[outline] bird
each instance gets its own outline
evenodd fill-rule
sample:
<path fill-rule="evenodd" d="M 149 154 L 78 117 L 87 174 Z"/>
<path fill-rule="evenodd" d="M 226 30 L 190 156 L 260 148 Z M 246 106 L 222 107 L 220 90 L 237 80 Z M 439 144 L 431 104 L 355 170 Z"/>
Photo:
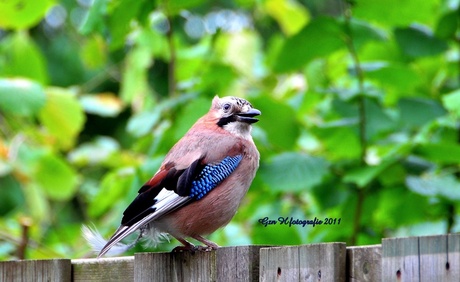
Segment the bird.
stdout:
<path fill-rule="evenodd" d="M 157 243 L 161 235 L 169 234 L 183 244 L 174 248 L 172 252 L 195 251 L 211 251 L 219 248 L 217 244 L 203 237 L 212 233 L 230 222 L 247 192 L 258 170 L 260 155 L 251 136 L 252 125 L 260 120 L 255 117 L 261 115 L 261 111 L 253 107 L 251 103 L 244 99 L 232 96 L 221 97 L 215 96 L 210 108 L 168 152 L 158 170 L 139 190 L 138 194 L 124 212 L 120 225 L 108 241 L 94 228 L 83 226 L 83 236 L 98 254 L 98 258 L 107 255 L 118 255 L 133 247 L 140 239 L 146 237 Z M 136 231 L 140 231 L 137 239 L 129 245 L 119 242 Z M 204 246 L 196 246 L 188 241 L 190 237 L 204 244 Z"/>

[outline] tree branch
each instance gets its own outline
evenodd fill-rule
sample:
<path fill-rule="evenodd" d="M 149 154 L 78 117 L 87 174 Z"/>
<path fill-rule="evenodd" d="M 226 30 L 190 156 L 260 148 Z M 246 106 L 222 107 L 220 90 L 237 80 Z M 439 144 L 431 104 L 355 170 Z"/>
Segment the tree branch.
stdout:
<path fill-rule="evenodd" d="M 358 80 L 359 97 L 358 101 L 359 115 L 359 135 L 361 151 L 360 156 L 360 165 L 364 167 L 366 164 L 365 159 L 368 146 L 366 135 L 366 109 L 364 91 L 364 75 L 362 70 L 357 52 L 353 43 L 353 34 L 351 28 L 351 21 L 352 15 L 351 6 L 351 2 L 347 0 L 345 4 L 344 14 L 345 18 L 345 30 L 346 34 L 345 41 L 353 62 L 353 66 Z M 362 188 L 356 187 L 357 200 L 354 221 L 353 232 L 349 242 L 355 246 L 360 229 L 362 212 L 362 208 L 365 200 L 365 187 Z"/>
<path fill-rule="evenodd" d="M 167 35 L 169 50 L 170 55 L 170 59 L 168 67 L 168 81 L 169 97 L 173 97 L 177 95 L 176 74 L 176 50 L 174 40 L 174 35 L 173 37 L 174 32 L 172 18 L 172 16 L 168 16 L 169 28 Z"/>

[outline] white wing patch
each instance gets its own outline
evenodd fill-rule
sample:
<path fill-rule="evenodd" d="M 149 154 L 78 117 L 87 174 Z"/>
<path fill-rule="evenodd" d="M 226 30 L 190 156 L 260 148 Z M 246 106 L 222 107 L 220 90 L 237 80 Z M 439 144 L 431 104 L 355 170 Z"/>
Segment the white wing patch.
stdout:
<path fill-rule="evenodd" d="M 130 226 L 121 225 L 109 240 L 107 241 L 103 238 L 97 230 L 84 226 L 82 229 L 83 235 L 96 252 L 99 252 L 98 258 L 105 254 L 112 255 L 116 255 L 124 252 L 135 245 L 142 235 L 140 235 L 136 241 L 128 245 L 119 243 L 122 240 L 131 234 L 140 229 L 147 224 L 164 215 L 182 206 L 191 200 L 190 196 L 184 197 L 180 196 L 173 191 L 169 190 L 163 188 L 155 198 L 156 202 L 152 207 L 154 211 Z"/>

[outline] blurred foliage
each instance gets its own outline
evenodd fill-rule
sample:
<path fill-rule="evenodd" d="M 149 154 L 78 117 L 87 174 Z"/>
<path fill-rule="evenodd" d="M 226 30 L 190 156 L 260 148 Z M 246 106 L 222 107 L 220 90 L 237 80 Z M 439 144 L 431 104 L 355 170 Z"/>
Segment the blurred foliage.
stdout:
<path fill-rule="evenodd" d="M 261 155 L 261 166 L 249 192 L 233 221 L 209 237 L 222 245 L 255 244 L 299 244 L 315 242 L 343 241 L 355 245 L 380 243 L 382 237 L 434 234 L 460 231 L 460 170 L 460 91 L 460 6 L 458 0 L 393 1 L 248 0 L 216 1 L 202 0 L 114 1 L 102 0 L 54 1 L 0 1 L 0 259 L 74 257 L 91 255 L 80 233 L 81 225 L 93 223 L 107 237 L 117 228 L 124 209 L 136 195 L 138 189 L 157 169 L 167 151 L 208 108 L 213 95 L 245 97 L 264 113 L 252 131 Z M 258 220 L 267 217 L 275 221 L 280 217 L 311 219 L 340 218 L 340 224 L 311 226 L 263 225 Z M 178 243 L 174 241 L 160 245 L 159 250 L 169 250 Z"/>

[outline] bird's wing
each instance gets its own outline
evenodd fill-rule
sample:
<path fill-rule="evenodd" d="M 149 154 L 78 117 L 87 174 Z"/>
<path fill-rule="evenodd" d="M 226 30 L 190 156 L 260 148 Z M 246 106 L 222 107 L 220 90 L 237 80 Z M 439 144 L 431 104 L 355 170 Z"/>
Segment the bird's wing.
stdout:
<path fill-rule="evenodd" d="M 177 169 L 174 163 L 167 163 L 140 189 L 138 195 L 125 211 L 121 225 L 101 250 L 99 256 L 103 255 L 112 247 L 120 241 L 146 224 L 191 202 L 202 198 L 232 173 L 237 167 L 242 159 L 242 154 L 237 154 L 233 156 L 227 156 L 218 161 L 210 163 L 206 163 L 206 156 L 202 156 L 196 159 L 185 169 Z"/>

